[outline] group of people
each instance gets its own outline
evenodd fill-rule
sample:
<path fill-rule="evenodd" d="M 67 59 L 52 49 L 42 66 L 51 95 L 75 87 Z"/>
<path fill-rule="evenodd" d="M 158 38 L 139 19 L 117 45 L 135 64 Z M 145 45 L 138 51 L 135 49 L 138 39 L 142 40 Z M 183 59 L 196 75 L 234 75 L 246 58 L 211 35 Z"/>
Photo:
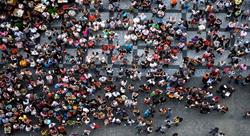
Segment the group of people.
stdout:
<path fill-rule="evenodd" d="M 83 135 L 90 135 L 92 131 L 102 126 L 117 125 L 135 126 L 138 134 L 149 134 L 153 132 L 166 133 L 169 128 L 180 125 L 185 118 L 173 114 L 172 109 L 162 104 L 170 100 L 184 101 L 187 108 L 198 108 L 202 114 L 207 114 L 214 111 L 226 113 L 230 108 L 220 102 L 221 98 L 230 97 L 235 90 L 232 86 L 222 85 L 217 92 L 212 91 L 214 86 L 229 76 L 230 82 L 234 81 L 238 85 L 248 85 L 250 81 L 250 73 L 243 75 L 239 74 L 248 70 L 248 64 L 241 60 L 250 58 L 250 43 L 248 37 L 249 23 L 242 23 L 250 20 L 250 11 L 241 4 L 246 1 L 236 0 L 169 0 L 169 7 L 161 0 L 131 0 L 128 10 L 121 8 L 120 0 L 109 0 L 106 8 L 103 0 L 70 0 L 64 4 L 54 0 L 31 1 L 25 0 L 15 0 L 6 2 L 0 1 L 0 18 L 0 126 L 3 126 L 5 134 L 12 134 L 21 131 L 40 133 L 44 136 L 50 136 L 67 135 L 66 126 L 83 125 Z M 195 74 L 198 67 L 205 67 L 209 71 L 202 76 L 203 87 L 186 87 L 185 85 Z M 183 60 L 174 74 L 167 73 L 166 69 L 180 60 L 180 55 L 187 50 L 193 50 L 198 53 L 203 52 L 201 56 L 194 58 L 187 56 L 183 56 Z M 168 12 L 168 8 L 175 9 L 179 12 L 183 11 L 191 14 L 190 18 L 178 18 L 174 16 L 164 18 Z M 226 12 L 228 24 L 224 30 L 231 36 L 220 34 L 222 19 L 216 16 L 219 11 Z M 164 119 L 160 126 L 155 126 L 153 119 L 157 111 Z M 142 54 L 133 54 L 134 47 L 144 45 Z M 229 50 L 227 58 L 218 62 L 217 58 L 222 56 Z M 189 35 L 188 32 L 191 28 L 197 30 L 197 35 Z M 109 12 L 109 16 L 106 20 L 101 12 Z M 119 35 L 116 30 L 124 30 L 123 34 Z M 153 16 L 148 16 L 143 12 L 150 12 Z M 207 33 L 207 37 L 203 37 L 199 34 Z M 98 119 L 104 123 L 99 124 Z M 69 49 L 75 49 L 71 53 Z M 172 136 L 178 136 L 177 132 Z M 124 43 L 118 40 L 123 39 Z M 220 132 L 210 132 L 214 134 Z"/>

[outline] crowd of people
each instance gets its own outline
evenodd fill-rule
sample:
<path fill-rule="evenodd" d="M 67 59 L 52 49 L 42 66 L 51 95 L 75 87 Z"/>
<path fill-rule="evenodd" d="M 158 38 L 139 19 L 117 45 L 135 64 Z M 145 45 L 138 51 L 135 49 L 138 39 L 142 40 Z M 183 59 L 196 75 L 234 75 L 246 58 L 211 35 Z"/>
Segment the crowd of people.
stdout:
<path fill-rule="evenodd" d="M 198 108 L 203 115 L 215 111 L 226 113 L 230 108 L 223 104 L 221 100 L 232 95 L 235 90 L 232 86 L 224 84 L 216 91 L 212 91 L 215 85 L 228 78 L 230 79 L 229 83 L 234 82 L 239 85 L 245 86 L 250 83 L 250 72 L 246 75 L 240 74 L 248 71 L 248 64 L 242 60 L 250 58 L 250 43 L 247 37 L 249 30 L 249 23 L 240 23 L 250 21 L 250 9 L 243 6 L 244 1 L 240 0 L 170 0 L 169 8 L 163 0 L 131 0 L 128 9 L 122 9 L 120 0 L 109 0 L 107 5 L 105 5 L 106 0 L 41 0 L 14 0 L 4 2 L 0 0 L 0 68 L 0 126 L 3 126 L 5 134 L 13 134 L 22 131 L 40 133 L 44 136 L 50 136 L 67 135 L 66 126 L 84 125 L 83 135 L 90 135 L 92 131 L 102 126 L 117 125 L 135 126 L 138 134 L 149 134 L 153 132 L 166 133 L 167 129 L 179 125 L 185 118 L 173 115 L 170 107 L 161 107 L 166 101 L 173 100 L 185 102 L 186 108 Z M 186 87 L 185 85 L 195 74 L 198 67 L 204 67 L 208 69 L 202 77 L 203 87 Z M 183 60 L 174 74 L 167 73 L 165 70 L 179 60 L 181 54 L 187 50 L 192 50 L 203 55 L 195 57 L 183 56 Z M 166 19 L 169 9 L 179 12 L 192 13 L 190 17 L 178 19 L 175 15 Z M 225 12 L 228 23 L 225 29 L 221 27 L 224 22 L 217 16 L 216 12 Z M 160 113 L 164 118 L 160 126 L 155 126 L 153 119 L 156 113 Z M 142 54 L 134 54 L 133 49 L 141 44 L 145 45 Z M 217 58 L 222 56 L 229 52 L 226 58 L 217 62 Z M 198 35 L 189 35 L 188 31 L 194 29 Z M 217 129 L 210 133 L 225 135 Z M 109 16 L 106 20 L 101 12 L 108 12 Z M 118 34 L 116 30 L 123 30 L 122 36 Z M 226 31 L 229 35 L 220 34 L 221 30 Z M 202 37 L 201 33 L 207 33 L 207 37 Z M 149 17 L 145 12 L 153 13 Z M 73 53 L 67 49 L 75 49 Z M 178 136 L 177 132 L 172 136 Z M 123 39 L 124 43 L 118 40 Z"/>

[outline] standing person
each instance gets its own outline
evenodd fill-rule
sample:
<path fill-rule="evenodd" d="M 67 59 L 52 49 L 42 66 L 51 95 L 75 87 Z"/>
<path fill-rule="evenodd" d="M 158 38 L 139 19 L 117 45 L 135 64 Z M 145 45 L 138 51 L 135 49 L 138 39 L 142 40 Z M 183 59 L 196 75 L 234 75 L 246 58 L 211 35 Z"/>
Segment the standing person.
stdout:
<path fill-rule="evenodd" d="M 171 7 L 174 8 L 177 4 L 177 0 L 171 0 L 170 3 L 171 3 Z"/>
<path fill-rule="evenodd" d="M 225 134 L 221 131 L 220 131 L 218 127 L 216 127 L 212 129 L 211 130 L 209 133 L 210 134 L 213 136 L 225 136 Z"/>
<path fill-rule="evenodd" d="M 171 136 L 179 136 L 179 134 L 177 133 L 175 133 Z"/>
<path fill-rule="evenodd" d="M 171 108 L 167 108 L 166 117 L 166 118 L 170 118 L 172 115 L 172 109 Z"/>
<path fill-rule="evenodd" d="M 162 124 L 164 125 L 159 126 L 155 131 L 156 132 L 162 132 L 160 133 L 164 134 L 167 128 L 166 125 Z"/>
<path fill-rule="evenodd" d="M 220 128 L 216 127 L 212 129 L 211 129 L 209 133 L 212 135 L 216 135 L 214 134 L 218 133 L 219 129 Z"/>

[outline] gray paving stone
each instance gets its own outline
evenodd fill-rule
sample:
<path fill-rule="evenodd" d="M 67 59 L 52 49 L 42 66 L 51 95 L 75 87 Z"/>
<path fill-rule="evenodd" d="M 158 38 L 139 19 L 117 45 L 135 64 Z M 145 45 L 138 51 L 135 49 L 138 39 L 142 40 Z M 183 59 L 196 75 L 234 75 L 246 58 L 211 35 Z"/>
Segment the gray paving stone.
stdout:
<path fill-rule="evenodd" d="M 168 10 L 169 9 L 175 9 L 179 10 L 180 8 L 180 3 L 178 2 L 176 6 L 173 8 L 171 6 L 171 4 L 169 0 L 164 0 L 164 2 L 163 0 L 164 4 Z"/>
<path fill-rule="evenodd" d="M 216 56 L 215 63 L 217 66 L 220 61 L 225 61 L 227 65 L 230 61 L 228 58 L 228 55 L 231 53 L 227 50 L 225 50 L 222 55 L 221 55 L 217 53 L 215 53 L 215 58 Z"/>
<path fill-rule="evenodd" d="M 120 8 L 123 9 L 129 9 L 130 5 L 131 5 L 131 1 L 127 0 L 121 0 L 120 3 Z"/>
<path fill-rule="evenodd" d="M 125 43 L 125 38 L 124 38 L 126 34 L 126 31 L 114 31 L 118 34 L 117 35 L 114 42 L 117 43 L 118 41 L 119 45 L 123 45 L 127 43 Z"/>
<path fill-rule="evenodd" d="M 140 59 L 139 62 L 144 61 L 146 60 L 146 57 L 144 53 L 145 53 L 143 49 L 138 49 L 137 54 L 138 56 L 142 56 Z M 149 56 L 152 56 L 154 54 L 154 51 L 153 50 L 149 50 Z M 143 55 L 143 56 L 142 55 Z"/>
<path fill-rule="evenodd" d="M 249 128 L 250 124 L 249 120 L 245 120 L 241 117 L 245 111 L 250 110 L 249 101 L 250 94 L 249 91 L 249 86 L 245 87 L 239 87 L 232 83 L 231 85 L 235 85 L 236 91 L 231 98 L 225 99 L 221 101 L 230 107 L 229 112 L 225 114 L 217 113 L 211 113 L 207 115 L 201 115 L 198 110 L 192 109 L 185 109 L 185 102 L 178 102 L 169 100 L 165 103 L 158 107 L 171 107 L 173 110 L 173 116 L 179 116 L 184 117 L 184 121 L 180 126 L 169 129 L 165 135 L 170 136 L 175 132 L 177 132 L 182 136 L 207 136 L 209 129 L 215 127 L 219 127 L 222 131 L 226 132 L 226 136 L 249 136 L 250 132 Z M 92 133 L 93 136 L 136 136 L 136 129 L 133 127 L 112 125 L 108 127 L 103 126 Z M 188 83 L 187 86 L 192 87 L 202 87 L 201 76 L 205 73 L 211 71 L 208 69 L 198 69 L 195 74 Z M 69 135 L 75 132 L 81 133 L 86 126 L 75 126 L 73 127 L 68 127 L 68 135 Z M 117 40 L 119 44 L 124 44 L 124 35 L 127 31 L 116 31 L 118 35 L 116 36 L 115 44 Z M 204 52 L 203 50 L 198 53 L 194 51 L 187 51 L 187 56 L 189 57 L 196 58 L 201 57 Z M 154 119 L 154 129 L 163 122 L 164 118 L 157 113 Z M 221 55 L 216 54 L 216 63 L 222 60 L 226 60 L 228 62 L 227 56 L 230 52 L 226 51 Z M 87 55 L 91 55 L 93 51 L 94 52 L 99 52 L 100 55 L 105 57 L 107 61 L 109 57 L 101 53 L 101 46 L 96 49 L 88 49 Z M 167 12 L 163 20 L 168 20 L 172 15 L 178 19 L 182 18 L 181 17 L 181 13 L 171 13 Z M 206 33 L 198 34 L 193 31 L 188 32 L 188 41 L 192 38 L 197 35 L 203 37 L 201 38 L 206 38 Z M 120 5 L 121 9 L 127 9 L 130 5 L 131 1 L 129 0 L 121 0 Z M 217 16 L 223 20 L 222 28 L 225 28 L 228 22 L 224 18 L 226 13 L 216 13 L 216 17 Z M 148 94 L 140 94 L 139 101 L 140 109 L 143 111 L 146 107 L 142 104 L 143 102 L 142 98 Z M 178 60 L 173 62 L 173 65 L 181 65 L 182 61 L 183 61 L 182 54 L 178 54 Z M 163 70 L 170 75 L 174 74 L 178 70 L 176 69 L 167 68 Z M 101 13 L 101 14 L 101 19 L 105 20 L 109 19 L 109 12 Z M 52 42 L 46 38 L 43 34 L 41 37 L 41 43 L 49 43 Z M 144 50 L 134 46 L 134 50 L 137 49 L 137 55 L 141 56 L 144 52 Z M 21 132 L 15 135 L 25 136 L 30 135 L 40 135 L 33 132 L 29 134 Z M 241 63 L 245 63 L 250 65 L 249 54 L 247 57 L 242 59 Z M 67 49 L 67 52 L 76 57 L 76 49 Z M 129 61 L 128 65 L 131 64 L 133 58 L 132 53 L 126 56 Z M 53 27 L 59 27 L 61 22 L 60 20 L 53 22 Z M 105 9 L 106 7 L 107 9 L 109 1 L 107 0 L 102 0 Z M 164 0 L 164 2 L 168 9 L 172 9 L 170 7 L 169 0 Z M 105 39 L 97 43 L 99 45 L 106 44 L 109 42 Z M 250 73 L 250 70 L 242 72 L 238 72 L 235 74 L 241 74 L 245 75 Z M 152 14 L 153 13 L 145 13 L 148 19 L 152 19 Z M 224 35 L 229 36 L 229 32 L 219 32 L 219 35 Z M 80 20 L 82 15 L 81 13 L 77 14 L 77 19 Z M 94 35 L 99 34 L 103 35 L 101 30 L 98 32 L 94 33 Z M 142 46 L 146 44 L 141 41 L 137 44 Z M 118 68 L 115 68 L 114 75 L 117 75 Z M 151 136 L 160 136 L 156 133 L 148 135 Z M 245 40 L 250 40 L 250 35 L 249 33 Z M 245 4 L 243 5 L 245 8 L 249 8 L 249 5 Z M 191 14 L 192 13 L 187 13 L 188 20 Z M 150 50 L 150 55 L 154 54 L 153 50 Z M 222 83 L 227 83 L 227 80 L 223 79 Z M 200 5 L 199 9 L 203 9 L 205 7 Z M 145 60 L 145 55 L 139 61 Z M 174 8 L 175 9 L 179 9 L 179 4 Z M 173 45 L 175 45 L 179 42 L 174 41 Z M 129 17 L 133 17 L 133 15 L 128 13 Z M 138 81 L 138 85 L 144 81 Z M 235 39 L 240 39 L 237 35 Z M 116 50 L 112 54 L 117 54 Z M 240 21 L 249 23 L 249 21 Z M 26 55 L 23 51 L 21 54 Z M 218 84 L 214 90 L 218 88 Z M 155 17 L 154 20 L 158 21 Z M 142 74 L 145 75 L 146 71 Z M 249 4 L 250 2 L 246 0 Z"/>
<path fill-rule="evenodd" d="M 67 50 L 67 54 L 64 54 L 64 63 L 69 64 L 71 64 L 70 61 L 71 58 L 74 57 L 74 59 L 78 59 L 76 57 L 77 49 L 67 49 L 66 52 Z"/>
<path fill-rule="evenodd" d="M 96 44 L 99 45 L 108 44 L 108 39 L 107 38 L 102 38 L 98 41 L 96 41 Z M 103 37 L 104 35 L 103 30 L 99 30 L 99 31 L 93 33 L 94 36 L 101 35 Z"/>
<path fill-rule="evenodd" d="M 187 40 L 189 41 L 196 36 L 203 37 L 201 38 L 206 38 L 206 32 L 202 32 L 201 34 L 196 33 L 198 32 L 192 31 L 188 31 L 187 34 Z"/>
<path fill-rule="evenodd" d="M 99 53 L 99 57 L 102 57 L 100 58 L 105 57 L 106 61 L 108 61 L 108 59 L 107 55 L 103 54 L 102 55 L 102 50 L 100 49 L 88 49 L 88 53 L 87 54 L 88 56 L 92 56 L 92 53 L 94 53 L 98 52 Z M 95 62 L 96 64 L 100 64 L 100 62 L 96 60 Z M 86 60 L 86 59 L 85 58 L 85 60 Z"/>
<path fill-rule="evenodd" d="M 165 22 L 165 20 L 168 21 L 169 19 L 174 17 L 174 19 L 175 17 L 177 21 L 181 19 L 181 14 L 179 13 L 166 13 L 163 19 Z"/>
<path fill-rule="evenodd" d="M 143 13 L 145 14 L 147 18 L 145 19 L 149 20 L 152 19 L 152 13 L 148 12 L 145 12 L 147 13 Z"/>
<path fill-rule="evenodd" d="M 214 15 L 222 21 L 221 28 L 226 28 L 228 23 L 230 22 L 228 21 L 227 21 L 225 17 L 226 17 L 226 13 L 217 13 Z"/>
<path fill-rule="evenodd" d="M 176 65 L 181 65 L 183 62 L 183 57 L 181 52 L 179 53 L 178 53 L 177 57 L 178 55 L 178 59 L 173 61 L 173 63 L 171 64 Z"/>
<path fill-rule="evenodd" d="M 109 13 L 107 12 L 101 12 L 100 15 L 101 15 L 101 19 L 104 20 L 108 20 L 109 18 Z"/>
<path fill-rule="evenodd" d="M 204 51 L 197 52 L 193 50 L 188 50 L 187 53 L 187 57 L 196 58 L 194 59 L 201 58 L 204 53 Z"/>
<path fill-rule="evenodd" d="M 220 36 L 224 35 L 226 38 L 230 38 L 230 33 L 229 32 L 225 32 L 219 31 L 218 34 Z"/>

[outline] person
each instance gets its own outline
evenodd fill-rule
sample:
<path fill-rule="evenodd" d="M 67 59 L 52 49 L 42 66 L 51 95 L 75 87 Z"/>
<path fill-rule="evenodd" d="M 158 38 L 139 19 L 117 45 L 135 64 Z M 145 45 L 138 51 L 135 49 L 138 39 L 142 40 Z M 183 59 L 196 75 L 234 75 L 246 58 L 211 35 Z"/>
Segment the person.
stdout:
<path fill-rule="evenodd" d="M 220 131 L 218 127 L 216 127 L 212 129 L 211 130 L 209 133 L 210 134 L 213 136 L 225 136 L 225 134 L 221 131 Z"/>
<path fill-rule="evenodd" d="M 177 127 L 179 124 L 179 123 L 183 121 L 183 118 L 182 118 L 178 116 L 174 117 L 174 123 Z"/>
<path fill-rule="evenodd" d="M 172 0 L 170 1 L 171 5 L 172 8 L 176 6 L 177 4 L 177 0 Z"/>
<path fill-rule="evenodd" d="M 97 0 L 92 1 L 86 0 L 69 1 L 68 3 L 61 4 L 54 0 L 40 1 L 15 1 L 1 2 L 0 31 L 0 124 L 3 128 L 5 134 L 12 135 L 21 131 L 31 132 L 38 131 L 43 135 L 65 135 L 69 134 L 66 130 L 66 126 L 83 125 L 83 135 L 89 135 L 95 130 L 103 127 L 98 124 L 102 122 L 105 126 L 116 125 L 123 125 L 136 126 L 138 134 L 153 133 L 155 123 L 154 121 L 158 111 L 166 117 L 155 131 L 165 133 L 167 128 L 176 127 L 185 119 L 176 114 L 173 119 L 174 108 L 162 107 L 168 100 L 173 101 L 184 102 L 186 108 L 197 109 L 203 114 L 217 111 L 225 113 L 229 111 L 228 106 L 222 103 L 220 97 L 233 96 L 234 88 L 220 84 L 229 77 L 239 86 L 248 86 L 250 79 L 246 58 L 249 57 L 250 49 L 248 37 L 249 23 L 240 23 L 249 18 L 249 10 L 238 3 L 231 1 L 206 1 L 170 0 L 171 9 L 180 3 L 181 9 L 173 12 L 192 12 L 191 17 L 183 18 L 168 14 L 169 7 L 161 0 L 154 1 L 146 0 L 138 1 L 134 0 L 130 2 L 129 11 L 122 8 L 124 5 L 118 0 L 111 0 L 107 1 Z M 199 68 L 206 68 L 206 72 L 201 77 L 202 87 L 185 87 L 191 78 L 199 73 Z M 218 16 L 217 11 L 225 11 L 227 22 L 222 22 L 223 18 Z M 200 55 L 194 57 L 185 55 L 186 51 L 193 51 Z M 188 32 L 196 26 L 199 33 L 193 36 Z M 224 26 L 226 31 L 229 35 L 219 33 Z M 166 69 L 173 67 L 178 70 L 172 73 Z M 200 35 L 203 31 L 207 31 L 207 38 Z M 146 108 L 141 111 L 141 98 Z M 217 93 L 213 90 L 219 84 L 220 88 Z M 152 18 L 147 14 L 138 12 L 147 12 L 152 13 Z M 108 18 L 104 12 L 110 11 Z M 217 135 L 225 135 L 218 130 Z"/>
<path fill-rule="evenodd" d="M 219 129 L 220 128 L 216 127 L 212 129 L 211 129 L 209 133 L 212 135 L 216 135 L 219 131 Z"/>
<path fill-rule="evenodd" d="M 243 116 L 245 118 L 249 118 L 250 116 L 250 111 L 246 112 Z"/>
<path fill-rule="evenodd" d="M 165 125 L 162 125 L 158 127 L 155 131 L 155 132 L 159 132 L 163 134 L 165 133 L 166 127 Z"/>
<path fill-rule="evenodd" d="M 178 136 L 180 134 L 177 133 L 175 133 L 171 136 Z"/>

